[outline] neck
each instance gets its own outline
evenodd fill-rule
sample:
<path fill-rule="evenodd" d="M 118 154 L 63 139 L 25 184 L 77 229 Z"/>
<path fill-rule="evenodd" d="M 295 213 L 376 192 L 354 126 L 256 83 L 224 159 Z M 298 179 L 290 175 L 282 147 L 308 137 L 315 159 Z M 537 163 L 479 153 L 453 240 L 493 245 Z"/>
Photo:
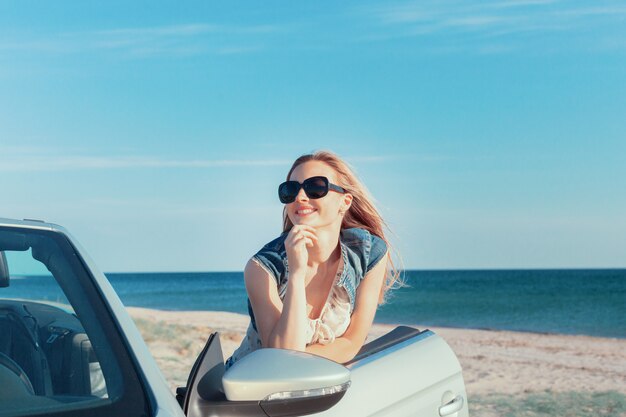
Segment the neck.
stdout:
<path fill-rule="evenodd" d="M 339 244 L 340 224 L 334 227 L 322 228 L 317 229 L 317 237 L 318 239 L 316 244 L 308 249 L 308 260 L 309 265 L 322 264 L 330 261 L 334 261 L 337 256 L 340 256 Z"/>

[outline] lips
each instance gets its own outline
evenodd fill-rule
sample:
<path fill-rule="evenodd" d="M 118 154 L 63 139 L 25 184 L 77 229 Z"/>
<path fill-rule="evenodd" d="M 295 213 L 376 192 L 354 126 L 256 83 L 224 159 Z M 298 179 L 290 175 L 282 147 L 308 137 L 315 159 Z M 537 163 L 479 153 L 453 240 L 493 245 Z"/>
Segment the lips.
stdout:
<path fill-rule="evenodd" d="M 296 214 L 300 216 L 305 216 L 311 214 L 317 210 L 311 207 L 301 207 L 296 210 Z"/>

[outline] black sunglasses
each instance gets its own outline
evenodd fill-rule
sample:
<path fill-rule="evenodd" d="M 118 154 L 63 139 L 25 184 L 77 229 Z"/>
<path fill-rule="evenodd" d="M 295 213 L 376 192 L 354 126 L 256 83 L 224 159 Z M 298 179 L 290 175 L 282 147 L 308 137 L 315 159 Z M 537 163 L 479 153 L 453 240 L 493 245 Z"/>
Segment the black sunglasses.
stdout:
<path fill-rule="evenodd" d="M 306 179 L 301 184 L 297 181 L 286 181 L 279 185 L 278 192 L 280 201 L 284 204 L 288 204 L 294 202 L 301 188 L 302 188 L 309 199 L 318 199 L 327 195 L 330 189 L 331 190 L 341 193 L 346 193 L 345 189 L 329 182 L 328 178 L 321 176 L 317 176 Z"/>

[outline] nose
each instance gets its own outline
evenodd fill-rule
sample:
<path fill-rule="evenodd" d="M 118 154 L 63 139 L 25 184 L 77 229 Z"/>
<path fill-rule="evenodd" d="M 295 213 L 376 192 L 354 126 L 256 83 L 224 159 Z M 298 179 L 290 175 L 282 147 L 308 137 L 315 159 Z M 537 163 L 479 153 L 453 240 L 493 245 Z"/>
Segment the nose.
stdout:
<path fill-rule="evenodd" d="M 308 201 L 309 199 L 304 190 L 305 189 L 301 187 L 297 195 L 296 196 L 296 201 Z"/>

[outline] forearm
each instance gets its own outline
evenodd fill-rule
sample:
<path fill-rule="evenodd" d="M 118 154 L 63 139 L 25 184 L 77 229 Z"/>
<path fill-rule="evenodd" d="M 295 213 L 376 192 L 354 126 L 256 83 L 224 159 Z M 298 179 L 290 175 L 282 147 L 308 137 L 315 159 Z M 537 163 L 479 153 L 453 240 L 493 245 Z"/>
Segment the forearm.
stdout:
<path fill-rule="evenodd" d="M 348 338 L 342 337 L 334 340 L 332 343 L 324 345 L 320 344 L 313 344 L 306 347 L 306 352 L 309 353 L 324 357 L 339 363 L 344 363 L 354 358 L 358 352 L 362 345 L 362 343 L 357 343 Z"/>
<path fill-rule="evenodd" d="M 304 351 L 306 344 L 307 308 L 304 277 L 295 274 L 290 277 L 283 303 L 281 315 L 267 339 L 266 347 L 269 347 Z"/>

